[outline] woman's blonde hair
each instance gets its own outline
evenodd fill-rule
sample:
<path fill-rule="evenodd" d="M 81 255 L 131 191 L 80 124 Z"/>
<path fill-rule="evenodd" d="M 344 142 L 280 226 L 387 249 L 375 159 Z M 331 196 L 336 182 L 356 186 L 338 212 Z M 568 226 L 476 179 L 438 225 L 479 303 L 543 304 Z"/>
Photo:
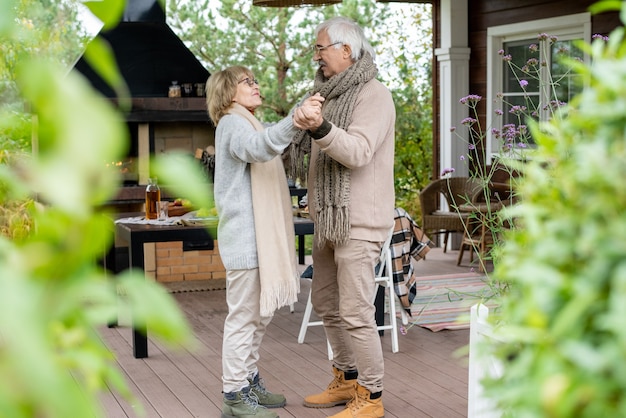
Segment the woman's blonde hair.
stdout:
<path fill-rule="evenodd" d="M 208 113 L 210 118 L 216 127 L 221 118 L 227 113 L 228 109 L 232 106 L 239 82 L 244 77 L 253 78 L 252 71 L 246 67 L 242 66 L 231 66 L 221 71 L 211 74 L 208 79 L 206 85 L 206 100 Z"/>

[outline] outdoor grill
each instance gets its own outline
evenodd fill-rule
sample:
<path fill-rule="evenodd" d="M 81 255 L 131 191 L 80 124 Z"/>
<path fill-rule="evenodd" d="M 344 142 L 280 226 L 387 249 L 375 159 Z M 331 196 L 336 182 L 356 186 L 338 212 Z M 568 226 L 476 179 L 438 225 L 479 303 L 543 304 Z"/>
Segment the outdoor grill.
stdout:
<path fill-rule="evenodd" d="M 114 29 L 100 32 L 99 36 L 109 43 L 122 76 L 126 82 L 131 95 L 132 108 L 125 114 L 130 140 L 128 155 L 120 161 L 102 162 L 118 168 L 124 179 L 124 186 L 120 190 L 113 204 L 119 205 L 143 203 L 145 186 L 150 175 L 149 156 L 176 150 L 184 150 L 191 155 L 214 144 L 214 128 L 207 114 L 203 88 L 210 74 L 166 22 L 166 15 L 158 0 L 128 0 L 121 22 Z M 82 57 L 73 68 L 88 79 L 92 86 L 105 97 L 115 102 L 115 93 L 93 70 Z"/>

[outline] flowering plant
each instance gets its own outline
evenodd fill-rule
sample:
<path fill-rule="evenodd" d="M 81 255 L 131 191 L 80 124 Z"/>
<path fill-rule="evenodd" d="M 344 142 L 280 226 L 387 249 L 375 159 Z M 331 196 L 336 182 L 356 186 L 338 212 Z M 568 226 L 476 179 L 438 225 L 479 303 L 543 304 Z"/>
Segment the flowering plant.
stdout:
<path fill-rule="evenodd" d="M 470 176 L 480 184 L 481 192 L 467 203 L 471 205 L 487 205 L 487 213 L 481 214 L 480 222 L 485 222 L 490 233 L 489 241 L 493 241 L 492 251 L 482 254 L 476 248 L 472 248 L 478 255 L 481 270 L 485 271 L 485 262 L 497 257 L 500 240 L 506 230 L 515 226 L 507 211 L 501 211 L 502 206 L 510 207 L 518 198 L 516 188 L 517 179 L 524 168 L 525 162 L 532 158 L 536 147 L 530 126 L 539 127 L 538 122 L 563 118 L 566 105 L 582 88 L 573 67 L 582 61 L 583 53 L 574 41 L 560 41 L 556 36 L 540 33 L 535 41 L 525 48 L 516 45 L 497 52 L 504 64 L 506 75 L 502 91 L 495 95 L 493 114 L 489 129 L 484 129 L 480 115 L 482 99 L 480 95 L 471 94 L 460 99 L 460 103 L 469 108 L 469 116 L 459 122 L 468 131 L 466 136 L 459 133 L 456 127 L 450 127 L 458 138 L 467 143 L 467 153 L 458 157 L 469 166 Z M 450 176 L 455 168 L 446 168 L 441 173 L 442 177 Z M 492 154 L 487 156 L 488 141 L 494 144 Z M 601 35 L 594 35 L 593 39 L 609 40 Z M 472 235 L 473 231 L 466 231 L 466 235 Z M 520 57 L 516 57 L 513 53 L 519 53 Z"/>
<path fill-rule="evenodd" d="M 470 166 L 471 177 L 480 185 L 478 194 L 469 198 L 465 205 L 486 206 L 486 212 L 474 214 L 471 224 L 484 223 L 492 242 L 491 251 L 481 254 L 477 245 L 471 249 L 477 253 L 479 265 L 487 277 L 488 288 L 478 294 L 464 294 L 448 295 L 449 298 L 479 297 L 484 301 L 499 298 L 508 293 L 509 281 L 492 279 L 486 271 L 487 261 L 492 261 L 495 268 L 499 266 L 503 252 L 502 239 L 517 228 L 512 216 L 517 216 L 517 208 L 512 204 L 518 201 L 518 181 L 528 162 L 537 163 L 535 136 L 544 128 L 542 121 L 561 121 L 567 117 L 567 104 L 583 88 L 571 82 L 578 80 L 573 68 L 582 65 L 582 52 L 572 41 L 560 42 L 557 37 L 542 33 L 537 36 L 537 43 L 531 43 L 523 53 L 523 62 L 504 49 L 498 52 L 506 70 L 510 73 L 508 91 L 496 94 L 490 128 L 485 130 L 480 114 L 483 97 L 474 93 L 459 99 L 460 103 L 469 108 L 469 116 L 459 122 L 467 131 L 468 135 L 461 135 L 454 126 L 449 129 L 467 144 L 467 152 L 459 156 L 459 160 Z M 487 154 L 485 146 L 488 140 L 495 143 L 491 166 L 486 164 Z M 400 326 L 400 333 L 405 334 L 420 321 L 420 312 L 407 327 Z M 452 167 L 442 169 L 441 178 L 451 177 L 457 171 Z M 593 35 L 594 40 L 608 41 L 607 36 Z M 467 230 L 464 234 L 471 236 L 475 232 Z M 547 64 L 550 60 L 555 61 L 551 66 Z"/>
<path fill-rule="evenodd" d="M 613 31 L 609 42 L 595 39 L 586 49 L 593 58 L 589 65 L 574 64 L 576 71 L 585 81 L 585 89 L 566 106 L 567 114 L 540 125 L 529 125 L 538 147 L 518 183 L 519 191 L 523 198 L 516 209 L 516 215 L 524 227 L 515 229 L 508 235 L 494 274 L 498 279 L 512 283 L 511 291 L 503 295 L 500 305 L 501 325 L 493 331 L 500 343 L 482 347 L 502 366 L 500 375 L 483 379 L 484 394 L 495 403 L 496 415 L 527 417 L 575 417 L 624 416 L 626 384 L 621 367 L 626 330 L 623 326 L 625 289 L 623 262 L 626 251 L 626 191 L 622 184 L 626 169 L 626 121 L 623 110 L 626 105 L 624 82 L 626 78 L 626 40 L 624 27 L 620 26 Z M 626 24 L 626 5 L 622 2 L 607 2 L 600 7 L 621 9 L 620 18 Z"/>

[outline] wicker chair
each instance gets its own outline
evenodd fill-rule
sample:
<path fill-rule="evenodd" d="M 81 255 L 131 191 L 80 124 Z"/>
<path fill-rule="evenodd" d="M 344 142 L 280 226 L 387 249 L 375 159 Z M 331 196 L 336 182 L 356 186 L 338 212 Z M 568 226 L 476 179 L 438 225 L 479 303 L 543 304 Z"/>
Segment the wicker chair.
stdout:
<path fill-rule="evenodd" d="M 466 246 L 470 251 L 470 263 L 473 263 L 473 252 L 476 251 L 480 257 L 479 269 L 482 273 L 485 269 L 485 262 L 488 253 L 496 241 L 501 239 L 501 230 L 492 230 L 494 219 L 493 214 L 497 212 L 503 207 L 513 205 L 517 203 L 518 197 L 510 183 L 489 182 L 486 187 L 480 189 L 472 196 L 471 206 L 477 208 L 466 222 L 466 234 L 461 242 L 456 265 L 460 265 Z M 502 219 L 501 227 L 505 229 L 511 228 L 513 221 L 509 219 Z M 477 209 L 481 207 L 485 207 L 487 202 L 489 203 L 488 208 L 481 210 Z"/>
<path fill-rule="evenodd" d="M 454 232 L 464 233 L 465 218 L 470 215 L 466 213 L 459 214 L 455 209 L 459 206 L 470 202 L 472 198 L 480 189 L 480 184 L 478 180 L 466 177 L 454 177 L 452 178 L 438 179 L 433 181 L 422 190 L 419 195 L 422 218 L 422 229 L 428 235 L 444 234 L 444 252 L 446 252 L 449 235 Z M 440 204 L 441 196 L 445 197 L 448 207 L 444 209 L 440 209 Z"/>

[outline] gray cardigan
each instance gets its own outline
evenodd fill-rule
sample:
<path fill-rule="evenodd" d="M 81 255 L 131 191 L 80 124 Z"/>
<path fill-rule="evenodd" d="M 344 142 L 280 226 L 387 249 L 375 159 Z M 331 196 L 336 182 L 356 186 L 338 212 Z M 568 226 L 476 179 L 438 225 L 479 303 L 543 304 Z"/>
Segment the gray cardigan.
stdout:
<path fill-rule="evenodd" d="M 229 114 L 221 118 L 216 128 L 216 150 L 214 192 L 215 202 L 219 217 L 218 240 L 219 252 L 226 270 L 250 269 L 258 267 L 257 247 L 253 214 L 249 163 L 269 161 L 273 158 L 279 156 L 290 143 L 298 129 L 293 126 L 291 115 L 261 131 L 256 131 L 250 123 L 240 116 Z M 285 187 L 287 187 L 287 181 L 285 176 Z"/>

